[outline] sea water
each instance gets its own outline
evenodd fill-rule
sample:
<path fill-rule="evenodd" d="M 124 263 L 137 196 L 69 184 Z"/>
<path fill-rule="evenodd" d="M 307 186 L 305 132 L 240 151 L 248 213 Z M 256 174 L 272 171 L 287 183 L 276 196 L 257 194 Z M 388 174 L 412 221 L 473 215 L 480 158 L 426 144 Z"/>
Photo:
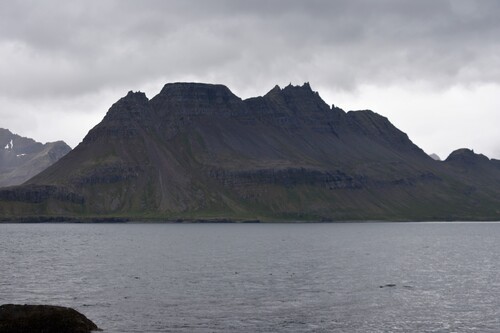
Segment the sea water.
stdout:
<path fill-rule="evenodd" d="M 8 303 L 51 304 L 73 307 L 87 316 L 106 332 L 487 332 L 500 332 L 500 223 L 360 223 L 266 224 L 0 224 L 0 304 Z"/>

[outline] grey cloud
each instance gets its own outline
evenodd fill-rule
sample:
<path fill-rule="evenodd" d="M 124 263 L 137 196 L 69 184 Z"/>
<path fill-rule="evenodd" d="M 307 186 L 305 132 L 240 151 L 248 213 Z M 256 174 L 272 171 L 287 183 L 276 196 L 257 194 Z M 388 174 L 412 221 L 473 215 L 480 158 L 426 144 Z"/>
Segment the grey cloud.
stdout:
<path fill-rule="evenodd" d="M 239 86 L 262 83 L 271 86 L 278 81 L 301 78 L 343 89 L 352 89 L 361 84 L 392 84 L 401 80 L 419 80 L 440 86 L 500 81 L 500 47 L 497 41 L 500 31 L 498 20 L 500 5 L 499 1 L 398 1 L 394 0 L 372 1 L 151 1 L 53 1 L 2 2 L 0 9 L 0 47 L 2 60 L 0 84 L 1 94 L 23 97 L 41 95 L 72 95 L 102 90 L 110 86 L 132 87 L 150 80 L 188 75 L 206 79 L 225 79 Z"/>

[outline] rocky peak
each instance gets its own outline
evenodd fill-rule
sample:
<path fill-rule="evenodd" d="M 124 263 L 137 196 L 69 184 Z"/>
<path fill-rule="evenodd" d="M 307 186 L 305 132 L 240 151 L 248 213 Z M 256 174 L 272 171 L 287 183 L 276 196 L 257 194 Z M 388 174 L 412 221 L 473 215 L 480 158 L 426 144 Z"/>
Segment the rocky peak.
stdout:
<path fill-rule="evenodd" d="M 313 91 L 309 83 L 305 82 L 302 86 L 294 86 L 290 84 L 283 89 L 282 90 L 283 94 L 289 98 L 293 98 L 295 99 L 299 98 L 304 99 L 304 98 L 309 99 L 315 99 L 315 100 L 319 99 L 323 102 L 320 97 L 318 92 L 317 91 Z"/>
<path fill-rule="evenodd" d="M 87 143 L 95 141 L 99 139 L 107 140 L 111 137 L 130 137 L 136 134 L 138 128 L 150 126 L 152 114 L 150 107 L 149 100 L 143 92 L 137 92 L 129 91 L 127 95 L 123 97 L 111 106 L 102 122 L 89 131 L 82 143 Z"/>
<path fill-rule="evenodd" d="M 318 92 L 314 92 L 311 87 L 309 83 L 310 82 L 304 82 L 302 86 L 295 86 L 291 84 L 291 83 L 282 90 L 287 91 L 292 90 L 299 91 L 310 92 L 318 94 L 316 93 Z"/>
<path fill-rule="evenodd" d="M 281 89 L 279 85 L 275 85 L 274 88 L 269 91 L 268 94 L 277 93 L 281 92 Z"/>
<path fill-rule="evenodd" d="M 318 92 L 312 90 L 310 85 L 307 81 L 301 86 L 295 86 L 291 84 L 291 83 L 284 88 L 282 90 L 278 84 L 270 90 L 265 96 L 273 96 L 280 95 L 302 97 L 302 98 L 306 97 L 310 98 L 312 97 L 319 96 Z"/>
<path fill-rule="evenodd" d="M 134 101 L 140 103 L 146 103 L 149 101 L 147 97 L 144 92 L 138 91 L 137 92 L 129 91 L 126 96 L 122 98 L 122 99 L 130 101 Z"/>
<path fill-rule="evenodd" d="M 488 163 L 490 161 L 489 158 L 484 155 L 480 154 L 476 154 L 473 150 L 465 148 L 461 148 L 463 149 L 458 149 L 452 152 L 445 161 L 445 162 L 457 165 L 466 166 L 472 166 L 484 163 Z"/>
<path fill-rule="evenodd" d="M 148 107 L 149 100 L 144 93 L 139 91 L 137 92 L 129 91 L 126 96 L 123 97 L 111 106 L 106 116 L 107 120 L 124 120 L 140 116 L 144 109 Z"/>
<path fill-rule="evenodd" d="M 437 161 L 441 161 L 441 159 L 437 154 L 433 153 L 429 154 L 429 155 L 433 160 Z"/>
<path fill-rule="evenodd" d="M 305 111 L 315 111 L 320 110 L 325 111 L 331 109 L 321 98 L 318 93 L 312 90 L 309 83 L 305 82 L 302 86 L 294 86 L 290 83 L 289 85 L 282 89 L 277 85 L 263 97 L 270 103 L 280 108 L 287 108 L 302 113 Z"/>
<path fill-rule="evenodd" d="M 147 104 L 148 104 L 149 100 L 146 96 L 145 93 L 139 91 L 137 92 L 129 91 L 126 96 L 123 97 L 114 104 L 113 105 L 110 110 L 114 108 L 121 109 L 131 109 L 137 106 L 143 106 Z"/>

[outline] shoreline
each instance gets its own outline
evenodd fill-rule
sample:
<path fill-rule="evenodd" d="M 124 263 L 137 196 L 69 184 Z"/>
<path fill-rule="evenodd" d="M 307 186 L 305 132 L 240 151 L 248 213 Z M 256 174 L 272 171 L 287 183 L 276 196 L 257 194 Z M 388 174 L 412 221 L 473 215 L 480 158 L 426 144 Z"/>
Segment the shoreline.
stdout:
<path fill-rule="evenodd" d="M 360 220 L 356 219 L 348 220 L 320 220 L 270 219 L 266 220 L 262 219 L 241 219 L 219 218 L 197 218 L 199 219 L 179 218 L 172 219 L 166 218 L 138 218 L 116 217 L 89 217 L 85 218 L 57 216 L 35 216 L 33 217 L 0 218 L 0 224 L 98 224 L 103 223 L 108 224 L 296 224 L 300 223 L 305 224 L 335 224 L 358 223 L 461 223 L 459 222 L 468 223 L 478 222 L 491 223 L 500 222 L 500 220 L 492 218 L 482 219 L 473 219 L 469 218 L 459 219 L 373 219 Z"/>

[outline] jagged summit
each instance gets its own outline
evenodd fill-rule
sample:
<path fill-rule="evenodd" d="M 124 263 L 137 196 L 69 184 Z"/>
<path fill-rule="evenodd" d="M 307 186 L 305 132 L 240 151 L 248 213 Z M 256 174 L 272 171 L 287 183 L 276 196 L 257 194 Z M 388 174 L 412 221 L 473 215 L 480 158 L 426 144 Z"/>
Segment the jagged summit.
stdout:
<path fill-rule="evenodd" d="M 294 91 L 311 92 L 315 94 L 319 94 L 318 93 L 317 91 L 313 91 L 309 83 L 310 82 L 304 82 L 302 86 L 298 85 L 293 85 L 290 83 L 282 90 L 285 91 Z"/>
<path fill-rule="evenodd" d="M 135 92 L 131 90 L 131 91 L 128 92 L 126 96 L 121 99 L 122 100 L 132 100 L 143 103 L 149 101 L 149 100 L 144 92 L 139 91 Z"/>
<path fill-rule="evenodd" d="M 272 94 L 281 92 L 282 89 L 281 89 L 279 85 L 275 85 L 267 94 Z"/>
<path fill-rule="evenodd" d="M 150 100 L 146 97 L 145 93 L 139 91 L 137 92 L 129 91 L 126 96 L 123 97 L 113 104 L 110 110 L 119 109 L 131 110 L 138 106 L 142 105 L 146 105 L 149 101 Z"/>
<path fill-rule="evenodd" d="M 313 97 L 318 96 L 319 98 L 319 94 L 317 91 L 313 91 L 309 83 L 305 82 L 302 86 L 289 84 L 285 87 L 281 89 L 279 85 L 275 85 L 265 96 L 272 96 L 278 94 L 282 94 L 287 96 L 302 97 Z"/>
<path fill-rule="evenodd" d="M 129 91 L 126 96 L 123 97 L 113 104 L 108 111 L 107 116 L 108 118 L 113 117 L 118 118 L 122 118 L 130 116 L 130 114 L 137 113 L 137 110 L 142 108 L 148 104 L 149 100 L 144 93 L 139 91 L 137 92 Z"/>
<path fill-rule="evenodd" d="M 249 98 L 244 101 L 256 116 L 275 125 L 279 125 L 289 130 L 294 130 L 299 127 L 304 125 L 327 131 L 343 112 L 341 109 L 331 109 L 321 98 L 318 93 L 313 91 L 308 83 L 305 83 L 301 86 L 294 86 L 290 84 L 282 89 L 277 85 L 262 97 Z"/>

